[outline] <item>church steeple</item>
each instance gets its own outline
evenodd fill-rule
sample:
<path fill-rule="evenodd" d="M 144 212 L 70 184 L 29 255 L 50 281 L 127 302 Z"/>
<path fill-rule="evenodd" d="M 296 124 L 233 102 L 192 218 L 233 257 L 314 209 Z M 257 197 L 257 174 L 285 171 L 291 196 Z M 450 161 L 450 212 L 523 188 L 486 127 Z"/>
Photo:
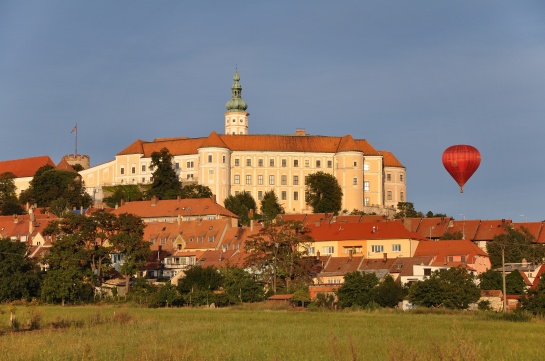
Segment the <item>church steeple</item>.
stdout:
<path fill-rule="evenodd" d="M 237 68 L 233 78 L 234 82 L 231 89 L 232 90 L 231 99 L 225 104 L 227 111 L 225 114 L 225 134 L 248 134 L 248 117 L 249 115 L 246 111 L 248 105 L 242 99 L 242 88 L 239 82 L 240 78 Z"/>

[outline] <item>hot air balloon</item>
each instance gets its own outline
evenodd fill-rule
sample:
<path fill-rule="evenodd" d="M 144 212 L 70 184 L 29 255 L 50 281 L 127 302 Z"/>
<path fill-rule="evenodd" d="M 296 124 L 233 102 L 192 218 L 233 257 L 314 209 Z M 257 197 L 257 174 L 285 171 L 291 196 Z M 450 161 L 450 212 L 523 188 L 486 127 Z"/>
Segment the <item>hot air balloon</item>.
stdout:
<path fill-rule="evenodd" d="M 480 152 L 475 147 L 468 145 L 454 145 L 449 147 L 443 152 L 442 161 L 445 168 L 458 184 L 460 187 L 460 193 L 463 193 L 463 187 L 465 184 L 478 168 L 480 164 L 481 158 Z"/>

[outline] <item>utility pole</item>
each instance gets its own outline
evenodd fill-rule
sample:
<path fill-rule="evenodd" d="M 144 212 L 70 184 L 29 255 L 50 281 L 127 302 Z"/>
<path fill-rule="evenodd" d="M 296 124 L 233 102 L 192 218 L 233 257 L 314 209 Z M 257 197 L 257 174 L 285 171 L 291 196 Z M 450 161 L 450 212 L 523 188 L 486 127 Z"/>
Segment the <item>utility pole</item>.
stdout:
<path fill-rule="evenodd" d="M 502 271 L 503 291 L 503 312 L 506 313 L 507 311 L 507 302 L 506 285 L 505 266 L 505 246 L 502 246 Z"/>

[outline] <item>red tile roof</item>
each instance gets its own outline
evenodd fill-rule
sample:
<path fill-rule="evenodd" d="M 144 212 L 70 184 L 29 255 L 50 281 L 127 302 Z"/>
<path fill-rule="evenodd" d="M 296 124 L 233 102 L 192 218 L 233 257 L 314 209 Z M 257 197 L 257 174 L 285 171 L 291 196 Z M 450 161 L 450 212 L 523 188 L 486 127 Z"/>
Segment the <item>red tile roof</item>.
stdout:
<path fill-rule="evenodd" d="M 311 235 L 315 241 L 353 240 L 358 239 L 366 240 L 377 239 L 407 239 L 426 240 L 416 233 L 408 231 L 400 222 L 384 222 L 380 223 L 364 222 L 366 223 L 323 224 L 319 226 L 311 225 L 307 225 L 311 230 Z"/>
<path fill-rule="evenodd" d="M 447 230 L 449 225 L 450 219 L 449 217 L 442 218 L 436 217 L 438 218 L 422 218 L 418 225 L 417 229 L 417 233 L 424 237 L 435 239 L 441 238 L 445 234 Z"/>
<path fill-rule="evenodd" d="M 237 218 L 239 217 L 222 206 L 216 203 L 211 198 L 204 198 L 200 199 L 186 199 L 164 200 L 158 200 L 154 202 L 153 200 L 128 202 L 111 212 L 117 215 L 125 213 L 130 213 L 145 218 L 176 217 L 180 215 L 183 217 L 190 217 L 212 215 L 218 215 L 231 218 Z"/>
<path fill-rule="evenodd" d="M 13 173 L 17 178 L 28 177 L 33 177 L 39 168 L 45 165 L 52 165 L 50 166 L 55 167 L 54 163 L 49 156 L 39 156 L 37 157 L 27 158 L 21 159 L 2 161 L 0 163 L 0 174 L 4 173 L 9 172 Z"/>
<path fill-rule="evenodd" d="M 422 256 L 433 256 L 434 260 L 433 265 L 449 265 L 453 266 L 456 265 L 448 261 L 449 256 L 466 256 L 466 262 L 454 261 L 457 265 L 461 263 L 473 264 L 476 256 L 488 257 L 488 254 L 478 247 L 472 242 L 469 240 L 440 240 L 436 241 L 420 242 L 417 247 L 414 255 L 415 257 Z"/>
<path fill-rule="evenodd" d="M 168 138 L 156 139 L 152 142 L 137 140 L 116 155 L 142 154 L 146 157 L 150 157 L 152 153 L 166 147 L 172 155 L 180 155 L 197 154 L 199 148 L 206 147 L 225 147 L 234 151 L 278 151 L 335 153 L 341 151 L 360 151 L 367 155 L 378 155 L 385 154 L 394 166 L 402 166 L 396 159 L 385 152 L 380 153 L 369 144 L 367 140 L 361 139 L 354 140 L 350 134 L 342 137 L 326 136 L 315 136 L 307 135 L 303 136 L 285 135 L 233 135 L 225 134 L 219 135 L 213 131 L 207 138 Z"/>
<path fill-rule="evenodd" d="M 386 167 L 400 167 L 404 168 L 403 164 L 394 156 L 394 154 L 388 151 L 382 151 L 382 150 L 378 152 L 383 156 L 383 165 Z"/>
<path fill-rule="evenodd" d="M 477 241 L 490 241 L 496 236 L 505 233 L 505 226 L 509 226 L 511 222 L 510 220 L 481 220 L 475 236 L 472 240 Z"/>

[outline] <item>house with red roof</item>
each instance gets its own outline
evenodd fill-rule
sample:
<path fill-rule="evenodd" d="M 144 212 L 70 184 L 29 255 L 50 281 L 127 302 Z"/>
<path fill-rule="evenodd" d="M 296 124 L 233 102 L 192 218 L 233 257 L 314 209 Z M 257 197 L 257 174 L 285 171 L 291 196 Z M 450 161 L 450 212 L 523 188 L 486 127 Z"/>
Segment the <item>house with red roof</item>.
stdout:
<path fill-rule="evenodd" d="M 429 256 L 434 258 L 429 266 L 445 268 L 456 267 L 461 266 L 467 268 L 471 272 L 477 275 L 485 272 L 491 268 L 491 263 L 488 254 L 478 247 L 472 242 L 468 240 L 438 240 L 440 241 L 421 242 L 417 247 L 414 256 Z M 430 275 L 433 270 L 428 267 L 422 267 L 424 277 Z"/>
<path fill-rule="evenodd" d="M 365 222 L 361 223 L 337 223 L 309 225 L 314 242 L 309 250 L 309 255 L 330 255 L 337 257 L 362 256 L 369 259 L 379 258 L 412 257 L 417 247 L 420 242 L 429 242 L 426 238 L 422 237 L 416 233 L 408 231 L 400 222 Z"/>

